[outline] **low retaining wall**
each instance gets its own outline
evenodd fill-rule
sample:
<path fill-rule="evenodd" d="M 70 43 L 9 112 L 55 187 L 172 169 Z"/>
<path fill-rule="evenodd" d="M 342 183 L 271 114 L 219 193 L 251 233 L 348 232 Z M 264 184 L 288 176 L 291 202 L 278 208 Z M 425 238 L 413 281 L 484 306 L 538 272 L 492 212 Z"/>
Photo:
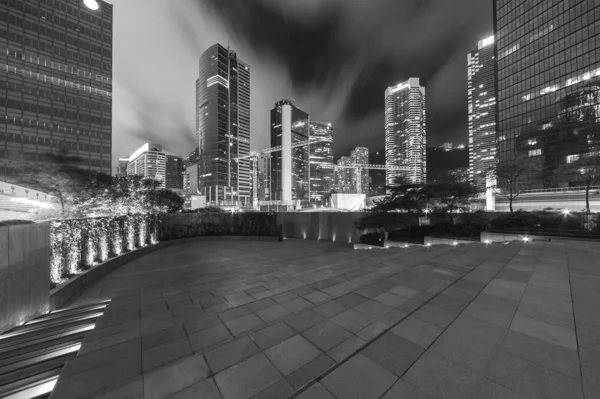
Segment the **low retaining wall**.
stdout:
<path fill-rule="evenodd" d="M 509 241 L 522 240 L 526 237 L 530 240 L 559 241 L 586 241 L 599 242 L 599 239 L 578 237 L 573 237 L 553 235 L 541 235 L 521 233 L 511 233 L 489 232 L 483 231 L 485 232 L 481 232 L 481 242 L 505 242 Z"/>
<path fill-rule="evenodd" d="M 427 245 L 427 244 L 434 245 L 454 245 L 454 243 L 459 244 L 469 244 L 478 243 L 481 241 L 470 240 L 458 239 L 442 237 L 426 237 L 428 236 L 424 237 L 424 244 Z"/>
<path fill-rule="evenodd" d="M 114 270 L 129 262 L 171 245 L 199 241 L 278 241 L 278 237 L 252 236 L 206 236 L 204 237 L 190 237 L 165 241 L 159 243 L 154 245 L 138 249 L 110 259 L 87 270 L 51 290 L 49 301 L 50 310 L 58 309 L 70 300 L 75 298 L 81 294 L 85 289 Z"/>
<path fill-rule="evenodd" d="M 49 308 L 48 293 L 50 282 L 48 267 L 50 260 L 50 225 L 45 223 L 35 224 L 9 225 L 0 227 L 0 334 L 20 324 L 47 312 Z"/>

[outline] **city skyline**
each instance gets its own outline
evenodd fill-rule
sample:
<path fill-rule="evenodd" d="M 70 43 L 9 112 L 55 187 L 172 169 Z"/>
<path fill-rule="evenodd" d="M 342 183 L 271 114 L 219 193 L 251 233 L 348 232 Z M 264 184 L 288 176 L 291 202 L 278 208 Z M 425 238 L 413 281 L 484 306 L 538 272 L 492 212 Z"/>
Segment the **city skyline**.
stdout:
<path fill-rule="evenodd" d="M 338 2 L 311 1 L 300 12 L 313 18 L 305 19 L 295 15 L 289 2 L 259 2 L 248 10 L 243 2 L 232 1 L 227 4 L 214 4 L 209 1 L 184 0 L 168 4 L 161 0 L 115 2 L 115 27 L 121 40 L 115 43 L 115 124 L 114 161 L 125 154 L 119 152 L 121 148 L 133 149 L 146 141 L 165 141 L 163 137 L 168 136 L 170 142 L 163 145 L 172 152 L 185 156 L 195 141 L 194 88 L 198 56 L 215 43 L 229 44 L 252 68 L 251 150 L 269 147 L 269 109 L 276 100 L 291 95 L 316 119 L 330 121 L 340 134 L 334 150 L 335 159 L 361 145 L 376 151 L 384 147 L 381 90 L 419 74 L 428 91 L 428 114 L 438 116 L 428 125 L 430 142 L 440 144 L 445 141 L 467 142 L 467 96 L 464 56 L 480 38 L 492 33 L 491 3 L 469 0 L 463 1 L 468 12 L 458 13 L 457 7 L 438 0 L 425 10 L 384 0 L 386 7 L 405 12 L 402 31 L 410 31 L 420 41 L 400 40 L 387 50 L 369 48 L 370 44 L 361 39 L 350 49 L 348 45 L 356 36 L 379 37 L 388 44 L 387 34 L 377 22 L 358 18 L 368 12 L 375 18 L 389 18 L 386 14 L 358 2 L 342 9 Z M 327 35 L 324 43 L 314 45 L 314 51 L 304 51 L 302 73 L 288 61 L 290 50 L 279 51 L 281 39 L 291 36 L 287 46 L 300 48 L 299 38 L 306 32 L 311 43 L 316 42 L 315 30 Z M 273 22 L 257 23 L 253 28 L 246 20 L 251 16 L 264 20 L 266 13 L 279 22 L 272 28 L 291 35 L 269 35 L 257 38 L 255 30 Z M 441 37 L 427 33 L 430 28 L 441 23 L 446 27 L 447 34 Z M 140 7 L 144 9 L 144 18 L 137 22 Z M 231 27 L 229 21 L 239 20 L 239 27 Z M 366 49 L 376 52 L 372 58 L 365 55 Z M 142 70 L 133 66 L 148 62 Z M 128 22 L 136 18 L 135 30 Z M 460 15 L 460 18 L 446 18 L 451 15 Z M 323 6 L 328 12 L 319 13 Z M 335 24 L 327 24 L 333 17 Z"/>

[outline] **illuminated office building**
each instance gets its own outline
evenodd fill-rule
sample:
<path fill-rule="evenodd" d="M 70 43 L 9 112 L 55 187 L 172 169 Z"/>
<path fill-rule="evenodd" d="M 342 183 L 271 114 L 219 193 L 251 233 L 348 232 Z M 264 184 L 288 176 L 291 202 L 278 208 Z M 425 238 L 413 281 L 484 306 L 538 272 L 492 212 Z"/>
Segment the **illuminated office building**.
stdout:
<path fill-rule="evenodd" d="M 44 161 L 47 153 L 57 153 L 67 149 L 70 156 L 76 156 L 80 159 L 78 166 L 87 170 L 111 173 L 112 131 L 112 33 L 113 5 L 99 0 L 99 8 L 93 12 L 80 1 L 42 0 L 2 0 L 0 4 L 0 52 L 4 55 L 0 61 L 0 157 L 0 176 L 4 173 L 12 174 L 16 172 L 5 167 L 4 159 L 16 156 L 31 161 Z"/>
<path fill-rule="evenodd" d="M 199 67 L 199 78 L 196 82 L 196 122 L 199 156 L 199 185 L 208 202 L 233 205 L 237 204 L 242 205 L 249 204 L 251 200 L 251 167 L 249 158 L 237 162 L 235 158 L 250 155 L 250 70 L 248 65 L 239 59 L 234 51 L 217 44 L 204 52 L 200 58 Z"/>
<path fill-rule="evenodd" d="M 183 190 L 183 186 L 185 169 L 182 158 L 177 156 L 171 155 L 166 155 L 165 176 L 165 188 L 172 190 Z"/>
<path fill-rule="evenodd" d="M 311 144 L 309 148 L 310 158 L 310 200 L 317 202 L 321 202 L 324 196 L 332 190 L 334 182 L 333 155 L 333 137 L 334 131 L 331 123 L 326 122 L 310 121 L 310 139 L 322 139 L 322 141 Z"/>
<path fill-rule="evenodd" d="M 530 188 L 539 188 L 551 186 L 553 172 L 559 165 L 569 163 L 585 154 L 598 154 L 600 135 L 600 11 L 599 1 L 567 1 L 551 0 L 534 2 L 523 0 L 494 0 L 497 71 L 497 139 L 499 167 L 509 164 L 519 156 L 531 157 L 537 163 L 541 171 L 531 174 L 526 180 L 532 183 Z"/>
<path fill-rule="evenodd" d="M 388 87 L 385 92 L 385 142 L 386 166 L 409 166 L 408 172 L 391 170 L 386 170 L 386 185 L 392 185 L 396 177 L 404 175 L 413 183 L 419 184 L 426 183 L 426 122 L 425 99 L 425 88 L 419 84 L 419 78 L 411 78 L 407 81 L 392 87 Z"/>
<path fill-rule="evenodd" d="M 367 165 L 369 162 L 369 149 L 365 147 L 356 147 L 348 156 L 344 156 L 339 159 L 337 163 L 338 167 L 335 168 L 335 188 L 338 193 L 359 194 L 365 194 L 369 197 L 370 191 L 371 179 L 369 175 L 369 170 L 349 167 L 353 165 Z"/>
<path fill-rule="evenodd" d="M 271 188 L 270 200 L 283 201 L 309 200 L 309 151 L 308 146 L 301 146 L 291 149 L 291 153 L 287 155 L 287 150 L 283 142 L 283 136 L 286 130 L 290 133 L 291 145 L 308 140 L 309 136 L 309 114 L 297 108 L 293 100 L 281 100 L 275 104 L 275 108 L 271 110 L 271 147 L 283 146 L 282 151 L 271 152 Z M 286 184 L 291 186 L 291 198 L 286 198 Z M 286 172 L 286 161 L 290 163 L 291 173 Z M 290 176 L 292 181 L 286 181 Z"/>
<path fill-rule="evenodd" d="M 496 150 L 496 97 L 495 74 L 494 36 L 481 40 L 478 44 L 468 55 L 468 99 L 469 121 L 469 159 L 468 180 L 474 182 L 479 188 L 485 188 L 487 174 L 495 164 Z"/>
<path fill-rule="evenodd" d="M 129 156 L 127 164 L 127 175 L 133 175 L 142 176 L 149 179 L 157 180 L 162 182 L 161 187 L 164 188 L 166 179 L 166 159 L 167 155 L 162 151 L 162 146 L 157 144 L 150 143 L 146 143 Z"/>

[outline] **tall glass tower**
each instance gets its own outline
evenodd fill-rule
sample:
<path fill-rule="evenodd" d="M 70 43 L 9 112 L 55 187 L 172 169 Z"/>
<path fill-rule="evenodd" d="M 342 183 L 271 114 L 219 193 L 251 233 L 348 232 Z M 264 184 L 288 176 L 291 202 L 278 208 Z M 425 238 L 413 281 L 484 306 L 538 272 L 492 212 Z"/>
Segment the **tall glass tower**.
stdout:
<path fill-rule="evenodd" d="M 227 205 L 246 205 L 251 203 L 251 167 L 249 158 L 237 161 L 237 157 L 249 155 L 250 151 L 250 67 L 239 59 L 234 51 L 219 44 L 215 44 L 204 52 L 200 58 L 199 67 L 199 78 L 196 82 L 196 122 L 199 157 L 199 187 L 209 202 Z"/>
<path fill-rule="evenodd" d="M 498 166 L 509 164 L 519 156 L 530 157 L 539 164 L 541 172 L 527 177 L 532 189 L 551 186 L 553 171 L 562 164 L 569 163 L 583 155 L 600 155 L 600 70 L 600 1 L 552 0 L 536 1 L 524 0 L 494 0 L 498 95 L 497 116 Z"/>
<path fill-rule="evenodd" d="M 283 146 L 283 134 L 285 129 L 291 129 L 291 145 L 308 140 L 309 136 L 309 114 L 297 108 L 293 100 L 285 99 L 276 103 L 275 108 L 271 110 L 271 147 Z M 307 145 L 291 148 L 291 161 L 291 200 L 309 200 L 309 150 Z M 286 174 L 284 162 L 286 162 L 285 148 L 280 151 L 271 152 L 271 200 L 288 201 L 285 197 L 285 187 Z M 286 117 L 285 111 L 289 113 Z M 285 122 L 289 125 L 284 126 Z"/>
<path fill-rule="evenodd" d="M 321 202 L 324 196 L 333 189 L 334 181 L 333 156 L 333 137 L 334 131 L 331 123 L 326 122 L 310 121 L 310 138 L 320 138 L 322 141 L 309 145 L 310 159 L 310 201 Z"/>
<path fill-rule="evenodd" d="M 388 87 L 385 92 L 385 101 L 386 105 L 385 116 L 385 142 L 386 166 L 409 166 L 409 172 L 386 170 L 386 185 L 392 185 L 396 177 L 404 175 L 414 184 L 426 184 L 426 122 L 425 99 L 425 88 L 420 85 L 419 78 L 410 78 L 409 80 L 396 86 Z"/>
<path fill-rule="evenodd" d="M 30 161 L 44 161 L 47 154 L 67 150 L 69 156 L 79 156 L 79 168 L 111 174 L 112 130 L 112 36 L 113 5 L 98 0 L 99 8 L 93 11 L 84 6 L 83 1 L 33 0 L 2 0 L 0 4 L 0 52 L 4 55 L 0 60 L 0 140 L 0 175 L 18 173 L 7 166 L 6 158 L 17 157 Z"/>
<path fill-rule="evenodd" d="M 487 172 L 495 165 L 496 149 L 496 134 L 495 130 L 496 122 L 495 64 L 494 49 L 494 36 L 481 40 L 478 44 L 468 55 L 468 99 L 469 121 L 469 165 L 468 174 L 469 180 L 474 182 L 480 188 L 485 188 Z"/>

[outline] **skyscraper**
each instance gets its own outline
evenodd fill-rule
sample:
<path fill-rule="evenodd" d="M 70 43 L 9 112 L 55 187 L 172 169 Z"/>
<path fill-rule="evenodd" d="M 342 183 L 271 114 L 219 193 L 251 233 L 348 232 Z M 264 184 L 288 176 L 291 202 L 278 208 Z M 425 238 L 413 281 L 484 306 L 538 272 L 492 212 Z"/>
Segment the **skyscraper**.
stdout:
<path fill-rule="evenodd" d="M 529 157 L 540 167 L 541 173 L 533 172 L 525 179 L 535 188 L 551 186 L 553 171 L 561 164 L 569 163 L 586 154 L 598 154 L 600 137 L 600 58 L 598 50 L 600 43 L 600 3 L 596 1 L 564 1 L 552 0 L 537 2 L 522 0 L 494 0 L 497 71 L 497 138 L 499 167 L 509 164 L 519 157 Z"/>
<path fill-rule="evenodd" d="M 310 139 L 317 138 L 324 140 L 319 142 L 309 145 L 310 159 L 310 197 L 311 201 L 321 202 L 324 196 L 332 190 L 334 182 L 333 155 L 333 137 L 334 131 L 331 123 L 326 122 L 310 121 Z"/>
<path fill-rule="evenodd" d="M 494 36 L 481 40 L 478 44 L 468 55 L 468 98 L 469 120 L 469 180 L 474 182 L 480 188 L 485 188 L 487 172 L 495 165 L 496 147 L 496 96 L 495 73 Z"/>
<path fill-rule="evenodd" d="M 251 191 L 251 173 L 250 160 L 246 159 L 236 162 L 235 158 L 250 154 L 250 70 L 248 65 L 239 59 L 234 51 L 217 44 L 204 52 L 200 58 L 199 67 L 199 78 L 196 82 L 196 122 L 199 150 L 199 186 L 209 202 L 250 204 Z"/>
<path fill-rule="evenodd" d="M 9 157 L 18 156 L 30 161 L 43 161 L 46 154 L 68 150 L 68 155 L 80 157 L 79 167 L 89 170 L 111 173 L 112 130 L 112 26 L 113 12 L 112 5 L 99 0 L 99 8 L 94 11 L 86 7 L 82 1 L 20 0 L 0 1 L 0 50 L 4 55 L 0 65 L 4 76 L 0 80 L 0 174 L 16 172 L 6 168 L 3 160 Z"/>
<path fill-rule="evenodd" d="M 366 194 L 369 197 L 371 180 L 368 169 L 361 169 L 354 167 L 349 167 L 356 165 L 367 165 L 369 162 L 369 149 L 365 147 L 356 147 L 348 156 L 344 156 L 339 159 L 337 163 L 338 166 L 335 172 L 335 188 L 338 193 Z"/>
<path fill-rule="evenodd" d="M 408 81 L 386 89 L 385 94 L 386 109 L 385 114 L 385 142 L 386 166 L 409 166 L 409 172 L 389 170 L 386 171 L 386 184 L 390 185 L 394 183 L 395 177 L 405 175 L 412 182 L 418 184 L 426 182 L 426 122 L 425 99 L 425 88 L 420 85 L 419 78 L 410 78 Z"/>
<path fill-rule="evenodd" d="M 166 155 L 162 150 L 162 145 L 150 143 L 146 143 L 129 156 L 127 164 L 127 175 L 136 175 L 162 182 L 161 186 L 164 188 L 166 179 Z"/>
<path fill-rule="evenodd" d="M 183 165 L 183 159 L 180 157 L 172 155 L 166 155 L 165 176 L 165 188 L 172 190 L 183 190 L 183 185 L 184 175 L 185 169 Z"/>
<path fill-rule="evenodd" d="M 287 146 L 283 141 L 285 129 L 291 129 L 291 145 L 308 140 L 309 136 L 309 114 L 297 108 L 293 100 L 281 100 L 275 104 L 275 108 L 271 110 L 271 147 L 283 146 L 282 151 L 271 152 L 271 186 L 272 200 L 284 201 L 295 200 L 309 200 L 309 151 L 308 146 L 301 146 L 291 149 L 290 156 L 285 153 Z M 285 162 L 287 156 L 291 157 L 291 173 L 287 172 Z M 286 184 L 291 184 L 291 198 L 286 199 Z M 286 182 L 287 174 L 291 174 L 291 182 Z"/>

